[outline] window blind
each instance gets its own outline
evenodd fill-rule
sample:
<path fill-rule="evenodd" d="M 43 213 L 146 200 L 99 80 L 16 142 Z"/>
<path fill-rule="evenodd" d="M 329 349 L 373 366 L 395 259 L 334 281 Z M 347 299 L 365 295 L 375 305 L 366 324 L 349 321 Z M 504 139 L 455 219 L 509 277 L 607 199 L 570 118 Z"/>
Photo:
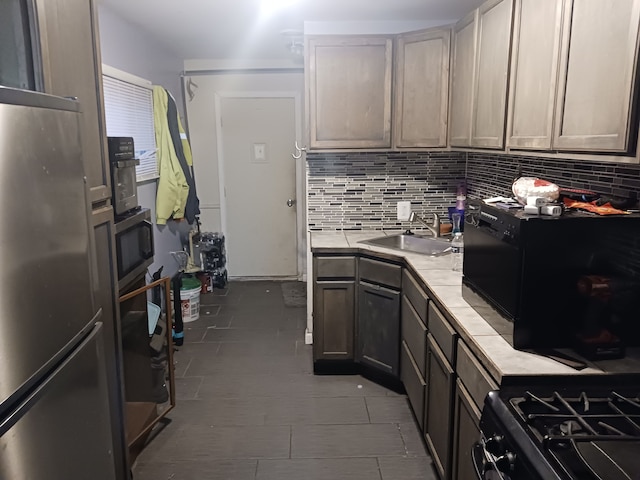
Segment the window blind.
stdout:
<path fill-rule="evenodd" d="M 112 74 L 109 68 L 109 74 L 103 74 L 103 86 L 107 136 L 116 136 L 133 137 L 136 156 L 141 162 L 136 168 L 137 182 L 158 178 L 154 124 L 152 87 L 150 83 L 148 87 L 119 78 Z"/>

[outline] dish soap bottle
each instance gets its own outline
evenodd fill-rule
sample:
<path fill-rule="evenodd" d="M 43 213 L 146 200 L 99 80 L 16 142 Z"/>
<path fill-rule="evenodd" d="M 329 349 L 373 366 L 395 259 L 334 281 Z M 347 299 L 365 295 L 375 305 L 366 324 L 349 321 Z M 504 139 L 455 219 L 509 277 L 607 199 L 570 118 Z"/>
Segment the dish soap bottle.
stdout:
<path fill-rule="evenodd" d="M 460 272 L 462 271 L 463 264 L 464 244 L 463 235 L 461 231 L 461 226 L 462 216 L 459 212 L 452 215 L 453 225 L 453 230 L 452 232 L 454 236 L 451 243 L 452 270 Z"/>

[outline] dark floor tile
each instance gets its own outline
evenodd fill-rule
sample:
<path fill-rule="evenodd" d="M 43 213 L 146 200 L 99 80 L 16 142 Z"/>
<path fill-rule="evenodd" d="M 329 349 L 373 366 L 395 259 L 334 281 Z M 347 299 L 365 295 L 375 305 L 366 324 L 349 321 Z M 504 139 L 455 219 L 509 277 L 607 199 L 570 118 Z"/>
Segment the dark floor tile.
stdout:
<path fill-rule="evenodd" d="M 200 310 L 200 317 L 215 316 L 219 315 L 221 307 L 218 305 L 201 305 Z"/>
<path fill-rule="evenodd" d="M 220 305 L 219 314 L 222 315 L 227 315 L 262 318 L 268 318 L 276 316 L 280 317 L 284 316 L 284 305 L 280 303 L 268 306 L 250 301 L 237 304 Z"/>
<path fill-rule="evenodd" d="M 265 424 L 270 425 L 293 425 L 334 424 L 359 424 L 368 423 L 368 416 L 363 398 L 353 397 L 324 398 L 320 397 L 302 398 L 289 397 L 288 398 L 274 397 L 262 399 L 266 411 Z"/>
<path fill-rule="evenodd" d="M 430 457 L 405 458 L 395 457 L 382 457 L 378 459 L 382 476 L 382 480 L 439 480 L 436 474 Z"/>
<path fill-rule="evenodd" d="M 261 480 L 367 480 L 380 480 L 380 474 L 376 458 L 351 458 L 337 459 L 331 458 L 329 459 L 294 459 L 272 460 L 259 460 L 256 479 Z"/>
<path fill-rule="evenodd" d="M 183 378 L 177 377 L 175 379 L 176 401 L 177 402 L 185 400 L 192 400 L 197 398 L 198 391 L 202 383 L 203 377 L 189 377 Z"/>
<path fill-rule="evenodd" d="M 198 343 L 202 342 L 208 330 L 206 326 L 199 324 L 198 326 L 192 324 L 196 322 L 184 324 L 183 330 L 184 336 L 184 342 Z"/>
<path fill-rule="evenodd" d="M 185 425 L 173 441 L 169 444 L 164 444 L 152 449 L 145 449 L 144 463 L 167 461 L 168 458 L 177 458 L 184 462 L 229 459 L 290 458 L 290 426 L 219 426 L 213 427 L 205 425 Z"/>
<path fill-rule="evenodd" d="M 292 375 L 282 374 L 266 375 L 254 372 L 247 372 L 242 374 L 238 374 L 225 378 L 225 382 L 214 376 L 204 377 L 202 386 L 199 391 L 199 397 L 203 399 L 209 399 L 214 397 L 241 398 L 250 396 L 265 397 L 286 397 L 291 388 L 292 379 Z M 294 375 L 297 379 L 300 375 Z"/>
<path fill-rule="evenodd" d="M 353 396 L 386 396 L 389 390 L 366 379 L 357 375 L 306 375 L 298 378 L 295 385 L 295 389 L 292 395 L 302 397 L 330 397 Z"/>
<path fill-rule="evenodd" d="M 156 462 L 149 464 L 138 464 L 134 470 L 134 480 L 248 480 L 254 480 L 257 466 L 257 460 L 212 460 L 204 459 L 204 460 L 185 462 L 181 461 L 171 462 Z"/>
<path fill-rule="evenodd" d="M 205 314 L 201 313 L 199 319 L 186 325 L 189 325 L 194 327 L 215 328 L 229 328 L 233 319 L 233 315 L 209 314 Z"/>
<path fill-rule="evenodd" d="M 399 424 L 399 427 L 405 446 L 407 456 L 427 456 L 427 448 L 422 434 L 419 429 L 418 425 L 413 420 L 412 422 Z"/>
<path fill-rule="evenodd" d="M 270 327 L 268 328 L 255 328 L 251 329 L 229 328 L 208 328 L 205 338 L 205 341 L 226 342 L 254 342 L 258 343 L 270 340 L 276 340 L 279 335 L 279 331 L 274 328 Z"/>
<path fill-rule="evenodd" d="M 198 425 L 211 427 L 216 426 L 257 426 L 265 424 L 265 408 L 263 404 L 263 399 L 256 397 L 249 397 L 245 398 L 217 398 L 190 400 L 176 401 L 176 406 L 168 415 L 173 421 L 182 426 Z"/>
<path fill-rule="evenodd" d="M 403 441 L 397 426 L 392 424 L 365 424 L 361 425 L 315 425 L 293 426 L 292 441 L 292 458 L 331 458 L 393 456 L 405 455 L 405 449 Z"/>
<path fill-rule="evenodd" d="M 393 397 L 389 396 L 382 397 L 378 396 L 366 398 L 367 409 L 370 417 L 371 423 L 395 423 L 412 422 L 414 418 L 409 406 L 407 398 L 402 396 Z"/>
<path fill-rule="evenodd" d="M 220 356 L 236 357 L 240 356 L 265 357 L 278 356 L 289 359 L 296 355 L 296 340 L 280 339 L 274 334 L 272 338 L 266 338 L 261 342 L 231 342 L 221 343 L 220 348 L 218 352 Z M 254 360 L 260 361 L 258 358 Z"/>

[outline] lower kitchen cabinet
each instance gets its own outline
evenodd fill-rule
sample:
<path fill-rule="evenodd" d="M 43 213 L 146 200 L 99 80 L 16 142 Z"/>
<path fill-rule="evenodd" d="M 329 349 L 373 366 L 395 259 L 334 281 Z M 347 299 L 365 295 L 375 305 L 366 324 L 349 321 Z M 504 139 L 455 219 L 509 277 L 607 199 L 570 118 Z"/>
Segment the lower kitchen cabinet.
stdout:
<path fill-rule="evenodd" d="M 360 363 L 397 377 L 399 373 L 400 321 L 400 292 L 360 280 L 358 287 L 358 307 L 356 360 Z"/>
<path fill-rule="evenodd" d="M 477 442 L 481 435 L 479 425 L 481 412 L 460 380 L 458 378 L 456 385 L 454 404 L 453 452 L 452 465 L 452 480 L 474 480 L 477 478 L 472 463 L 471 453 L 474 443 Z"/>
<path fill-rule="evenodd" d="M 425 438 L 432 455 L 435 466 L 442 479 L 450 479 L 452 419 L 452 402 L 455 376 L 453 368 L 431 334 L 429 333 L 427 343 L 427 376 L 426 381 L 427 385 L 425 403 Z"/>
<path fill-rule="evenodd" d="M 355 303 L 355 281 L 316 281 L 314 285 L 313 301 L 314 307 L 314 325 L 313 330 L 314 334 L 313 353 L 314 360 L 354 360 L 354 325 Z"/>
<path fill-rule="evenodd" d="M 352 256 L 326 255 L 313 257 L 313 277 L 314 281 L 313 296 L 313 355 L 314 365 L 319 361 L 354 361 L 355 308 L 356 296 L 356 258 Z"/>

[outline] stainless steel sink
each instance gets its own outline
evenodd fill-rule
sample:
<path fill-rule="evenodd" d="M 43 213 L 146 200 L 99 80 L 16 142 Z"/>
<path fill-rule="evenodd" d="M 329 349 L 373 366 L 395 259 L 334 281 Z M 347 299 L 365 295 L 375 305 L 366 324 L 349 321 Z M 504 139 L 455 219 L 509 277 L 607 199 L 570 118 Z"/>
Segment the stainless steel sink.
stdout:
<path fill-rule="evenodd" d="M 431 256 L 437 256 L 449 253 L 450 249 L 450 241 L 440 238 L 428 237 L 417 235 L 396 234 L 398 235 L 380 237 L 359 242 L 360 243 L 368 244 L 382 247 L 423 254 Z"/>

